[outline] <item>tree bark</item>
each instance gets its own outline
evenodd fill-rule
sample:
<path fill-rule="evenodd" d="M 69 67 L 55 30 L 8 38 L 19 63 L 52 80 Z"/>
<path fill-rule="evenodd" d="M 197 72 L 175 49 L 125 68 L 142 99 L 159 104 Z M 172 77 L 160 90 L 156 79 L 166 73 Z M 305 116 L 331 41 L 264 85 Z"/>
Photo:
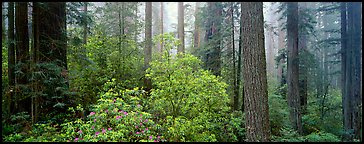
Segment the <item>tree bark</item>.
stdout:
<path fill-rule="evenodd" d="M 25 90 L 28 86 L 28 79 L 27 75 L 29 75 L 29 45 L 28 24 L 28 14 L 27 16 L 28 9 L 27 2 L 17 2 L 16 5 L 15 18 L 15 22 L 16 50 L 16 63 L 21 66 L 19 70 L 23 73 L 16 76 L 16 82 L 19 87 L 20 91 L 18 92 L 20 92 L 18 96 L 26 96 Z M 19 107 L 18 112 L 25 111 L 27 111 L 30 115 L 31 111 L 30 112 L 31 104 L 31 98 L 29 97 L 24 98 L 24 97 L 19 99 Z"/>
<path fill-rule="evenodd" d="M 178 38 L 180 39 L 181 43 L 182 44 L 178 46 L 178 48 L 177 52 L 180 53 L 184 53 L 185 51 L 184 34 L 184 9 L 183 2 L 178 2 Z"/>
<path fill-rule="evenodd" d="M 17 106 L 17 101 L 15 93 L 15 45 L 14 26 L 14 2 L 9 2 L 8 5 L 8 75 L 10 91 L 10 96 L 9 101 L 10 99 L 10 109 L 8 110 L 12 110 L 11 113 L 13 113 L 18 109 Z"/>
<path fill-rule="evenodd" d="M 235 39 L 234 34 L 235 36 L 234 30 L 235 32 L 234 19 L 234 2 L 231 2 L 231 7 L 230 5 L 231 12 L 230 10 L 231 20 L 231 33 L 232 41 L 231 39 L 232 45 L 232 51 L 233 57 L 232 55 L 233 67 L 233 89 L 234 91 L 233 110 L 238 110 L 239 108 L 239 86 L 237 84 L 237 80 L 238 78 L 236 72 L 236 61 L 235 50 Z"/>
<path fill-rule="evenodd" d="M 288 56 L 287 69 L 288 94 L 288 105 L 290 109 L 290 119 L 292 123 L 293 128 L 298 131 L 299 134 L 303 134 L 302 121 L 300 104 L 299 85 L 299 70 L 298 47 L 298 3 L 296 2 L 288 2 L 287 5 L 288 9 L 287 24 L 288 52 Z"/>
<path fill-rule="evenodd" d="M 347 12 L 346 3 L 347 2 L 342 2 L 340 3 L 341 21 L 341 85 L 342 91 L 341 89 L 342 97 L 342 101 L 343 125 L 345 131 L 346 129 L 346 116 L 347 112 L 346 99 L 347 98 L 346 91 L 346 84 L 345 86 L 346 78 L 346 59 L 347 39 L 347 21 L 346 16 L 347 18 L 346 10 Z M 344 134 L 343 137 L 345 139 L 348 137 Z"/>
<path fill-rule="evenodd" d="M 161 31 L 161 35 L 162 34 L 164 33 L 163 28 L 164 28 L 163 23 L 163 18 L 164 20 L 163 15 L 164 11 L 162 10 L 164 9 L 163 6 L 163 2 L 160 2 L 160 7 L 161 7 L 160 11 L 161 23 L 160 21 L 161 25 L 161 29 L 160 27 Z M 163 47 L 164 43 L 162 38 L 161 40 L 160 49 L 159 53 L 162 54 L 163 52 Z"/>
<path fill-rule="evenodd" d="M 84 2 L 84 29 L 82 30 L 84 30 L 83 34 L 83 38 L 84 42 L 82 42 L 86 45 L 87 44 L 87 40 L 88 26 L 87 27 L 88 22 L 87 19 L 88 21 L 87 17 L 88 9 L 88 5 L 87 7 L 88 3 L 89 2 Z"/>
<path fill-rule="evenodd" d="M 270 141 L 269 111 L 268 104 L 268 100 L 266 67 L 264 41 L 264 32 L 263 9 L 263 2 L 242 2 L 241 13 L 243 18 L 242 21 L 242 33 L 243 41 L 242 45 L 243 55 L 243 63 L 244 78 L 245 98 L 244 100 L 245 104 L 246 136 L 248 142 L 254 141 L 265 142 Z"/>
<path fill-rule="evenodd" d="M 146 70 L 149 66 L 149 64 L 152 58 L 152 34 L 152 3 L 150 2 L 146 2 L 146 7 L 145 11 L 146 17 L 145 16 L 146 21 L 145 26 L 145 42 L 146 40 L 144 51 L 144 70 Z M 145 86 L 148 91 L 150 90 L 152 85 L 151 86 L 151 81 L 147 78 L 145 78 L 144 81 Z"/>
<path fill-rule="evenodd" d="M 200 3 L 198 2 L 196 2 L 195 11 L 195 15 L 194 13 L 195 18 L 194 29 L 194 48 L 197 49 L 195 48 L 199 47 L 199 41 L 200 37 L 199 39 L 200 36 L 198 23 L 198 19 L 199 7 Z"/>

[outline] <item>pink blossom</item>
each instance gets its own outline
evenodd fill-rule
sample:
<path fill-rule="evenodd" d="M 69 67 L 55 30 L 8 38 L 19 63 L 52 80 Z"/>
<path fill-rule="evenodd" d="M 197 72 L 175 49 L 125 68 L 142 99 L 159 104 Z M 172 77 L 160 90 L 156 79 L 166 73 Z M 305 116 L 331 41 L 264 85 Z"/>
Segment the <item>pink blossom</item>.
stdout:
<path fill-rule="evenodd" d="M 78 133 L 82 134 L 82 130 L 79 130 Z"/>
<path fill-rule="evenodd" d="M 128 113 L 126 112 L 124 112 L 124 115 L 128 115 Z"/>
<path fill-rule="evenodd" d="M 108 111 L 109 110 L 105 110 L 106 114 Z"/>
<path fill-rule="evenodd" d="M 142 116 L 142 114 L 139 115 Z"/>
<path fill-rule="evenodd" d="M 121 118 L 123 117 L 121 116 L 116 116 L 116 120 L 120 119 Z"/>
<path fill-rule="evenodd" d="M 136 106 L 140 107 L 142 105 L 139 104 Z"/>
<path fill-rule="evenodd" d="M 94 122 L 96 122 L 96 119 L 94 119 Z"/>
<path fill-rule="evenodd" d="M 154 140 L 154 142 L 159 142 L 156 140 Z"/>
<path fill-rule="evenodd" d="M 159 139 L 160 139 L 160 136 L 156 137 Z"/>
<path fill-rule="evenodd" d="M 148 122 L 148 119 L 145 119 L 144 122 Z"/>
<path fill-rule="evenodd" d="M 75 138 L 74 142 L 75 141 L 78 141 L 79 139 L 80 138 Z"/>
<path fill-rule="evenodd" d="M 94 126 L 92 126 L 92 129 L 94 129 Z"/>
<path fill-rule="evenodd" d="M 112 128 L 108 128 L 109 131 L 113 129 Z"/>
<path fill-rule="evenodd" d="M 136 134 L 140 134 L 140 132 L 136 132 Z"/>
<path fill-rule="evenodd" d="M 144 131 L 143 129 L 142 133 L 146 132 Z"/>
<path fill-rule="evenodd" d="M 148 128 L 144 129 L 147 131 L 148 131 Z"/>
<path fill-rule="evenodd" d="M 95 134 L 96 136 L 99 135 L 100 132 L 96 132 Z"/>
<path fill-rule="evenodd" d="M 141 121 L 140 124 L 141 125 L 142 125 Z"/>
<path fill-rule="evenodd" d="M 105 133 L 106 131 L 103 127 L 102 129 L 102 133 Z"/>
<path fill-rule="evenodd" d="M 135 128 L 138 128 L 138 126 L 135 126 Z"/>
<path fill-rule="evenodd" d="M 154 138 L 152 136 L 148 136 L 150 137 L 148 138 L 152 140 Z"/>
<path fill-rule="evenodd" d="M 116 102 L 116 100 L 115 98 L 113 102 Z"/>
<path fill-rule="evenodd" d="M 91 112 L 90 115 L 91 116 L 95 114 L 95 112 Z"/>

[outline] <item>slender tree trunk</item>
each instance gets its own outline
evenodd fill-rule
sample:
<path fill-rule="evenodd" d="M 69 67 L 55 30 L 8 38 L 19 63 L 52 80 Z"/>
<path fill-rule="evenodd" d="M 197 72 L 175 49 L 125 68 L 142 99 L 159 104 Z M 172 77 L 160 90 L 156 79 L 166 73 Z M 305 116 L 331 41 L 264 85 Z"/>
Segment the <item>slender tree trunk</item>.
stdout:
<path fill-rule="evenodd" d="M 84 42 L 82 42 L 86 45 L 87 44 L 87 40 L 88 26 L 87 25 L 88 23 L 87 18 L 88 8 L 87 4 L 88 6 L 88 2 L 84 2 L 84 16 L 85 14 L 84 19 L 84 27 L 83 38 Z"/>
<path fill-rule="evenodd" d="M 240 24 L 239 31 L 239 40 L 238 55 L 237 53 L 238 57 L 238 62 L 237 66 L 238 64 L 237 73 L 237 86 L 240 87 L 241 79 L 242 79 L 241 75 L 242 71 L 241 73 L 242 63 L 241 64 L 242 55 L 242 25 L 243 27 L 242 22 L 243 17 L 244 19 L 243 15 L 240 14 L 240 18 L 239 23 Z M 244 111 L 244 101 L 245 97 L 244 90 L 244 85 L 241 86 L 242 90 L 238 89 L 238 94 L 241 94 L 242 96 L 242 103 L 241 108 L 243 113 Z M 242 4 L 241 2 L 241 6 L 242 8 Z"/>
<path fill-rule="evenodd" d="M 8 75 L 10 91 L 10 96 L 9 101 L 10 99 L 10 109 L 8 110 L 12 110 L 11 113 L 17 112 L 14 110 L 17 110 L 17 100 L 15 90 L 15 45 L 14 26 L 14 2 L 9 2 L 8 5 Z"/>
<path fill-rule="evenodd" d="M 33 64 L 37 64 L 39 60 L 39 54 L 38 56 L 39 50 L 39 45 L 40 47 L 39 41 L 40 43 L 39 36 L 39 26 L 38 22 L 40 21 L 39 19 L 40 17 L 38 16 L 40 11 L 38 10 L 40 9 L 39 2 L 33 2 L 32 13 L 32 30 L 33 36 L 31 54 L 32 52 L 32 60 Z M 38 111 L 39 101 L 39 97 L 37 96 L 35 97 L 33 97 L 32 102 L 32 123 L 36 123 L 38 120 L 39 115 Z M 39 83 L 40 82 L 36 81 L 32 83 L 33 89 L 33 90 L 35 93 L 39 92 Z M 37 71 L 37 67 L 33 67 L 33 72 Z"/>
<path fill-rule="evenodd" d="M 270 141 L 269 111 L 268 104 L 268 99 L 266 67 L 264 41 L 264 31 L 263 8 L 263 2 L 242 2 L 241 14 L 244 19 L 242 19 L 242 33 L 243 41 L 242 45 L 243 55 L 244 82 L 245 94 L 245 107 L 246 133 L 247 141 L 251 142 L 254 141 L 265 142 Z"/>
<path fill-rule="evenodd" d="M 28 79 L 27 75 L 29 75 L 28 71 L 29 71 L 29 45 L 28 24 L 28 14 L 27 16 L 28 9 L 27 2 L 18 2 L 16 3 L 15 20 L 15 26 L 16 33 L 15 31 L 16 41 L 16 63 L 20 65 L 20 69 L 19 69 L 22 73 L 23 74 L 19 74 L 16 78 L 16 82 L 20 89 L 21 88 L 19 96 L 22 95 L 26 95 L 25 90 L 27 86 L 28 88 Z M 31 105 L 31 98 L 29 97 L 25 97 L 27 98 L 22 98 L 18 101 L 20 106 L 18 110 L 20 110 L 17 112 L 26 111 L 30 114 L 32 112 L 30 111 Z"/>
<path fill-rule="evenodd" d="M 346 16 L 347 18 L 346 11 L 346 2 L 342 2 L 340 3 L 341 17 L 341 73 L 341 79 L 342 97 L 342 101 L 343 125 L 345 131 L 346 129 L 346 116 L 347 112 L 346 99 L 347 98 L 346 91 L 346 84 L 345 86 L 346 78 L 346 59 L 347 39 L 347 21 Z M 344 134 L 343 137 L 345 139 L 348 137 Z"/>
<path fill-rule="evenodd" d="M 298 3 L 296 2 L 288 2 L 287 4 L 288 8 L 287 25 L 288 50 L 288 56 L 287 71 L 288 93 L 288 105 L 290 109 L 290 120 L 292 121 L 292 125 L 294 129 L 298 131 L 299 135 L 303 133 L 301 113 L 300 102 L 299 91 L 299 87 L 298 83 L 299 79 L 298 74 L 299 76 L 298 44 Z"/>
<path fill-rule="evenodd" d="M 146 7 L 145 11 L 146 17 L 145 16 L 146 21 L 145 26 L 145 42 L 146 40 L 144 51 L 144 69 L 146 70 L 149 66 L 149 64 L 152 58 L 152 34 L 152 3 L 150 2 L 146 2 Z M 145 78 L 144 83 L 148 91 L 150 90 L 152 85 L 151 86 L 151 81 L 147 78 Z"/>
<path fill-rule="evenodd" d="M 164 11 L 162 10 L 164 9 L 163 6 L 163 2 L 160 2 L 160 6 L 161 6 L 160 12 L 161 22 L 160 21 L 161 25 L 161 29 L 160 27 L 161 31 L 161 35 L 162 34 L 164 33 L 163 28 L 164 30 L 163 22 L 163 18 L 164 20 L 163 15 Z M 163 48 L 164 42 L 162 38 L 161 40 L 160 49 L 159 53 L 162 54 L 163 52 Z"/>
<path fill-rule="evenodd" d="M 184 53 L 185 51 L 184 34 L 184 9 L 183 2 L 178 2 L 178 38 L 180 39 L 181 43 L 182 44 L 178 46 L 178 53 Z"/>
<path fill-rule="evenodd" d="M 231 2 L 231 8 L 230 6 L 231 12 L 231 21 L 232 35 L 231 33 L 232 39 L 232 44 L 233 64 L 233 77 L 234 100 L 233 108 L 234 110 L 238 110 L 239 108 L 239 86 L 237 84 L 237 80 L 238 78 L 236 72 L 236 66 L 235 45 L 235 39 L 234 34 L 235 36 L 234 30 L 235 32 L 234 19 L 234 2 Z"/>
<path fill-rule="evenodd" d="M 199 47 L 199 38 L 200 36 L 198 24 L 198 16 L 200 3 L 198 2 L 196 2 L 195 11 L 195 15 L 194 13 L 195 18 L 194 29 L 194 48 L 197 49 L 195 48 Z"/>

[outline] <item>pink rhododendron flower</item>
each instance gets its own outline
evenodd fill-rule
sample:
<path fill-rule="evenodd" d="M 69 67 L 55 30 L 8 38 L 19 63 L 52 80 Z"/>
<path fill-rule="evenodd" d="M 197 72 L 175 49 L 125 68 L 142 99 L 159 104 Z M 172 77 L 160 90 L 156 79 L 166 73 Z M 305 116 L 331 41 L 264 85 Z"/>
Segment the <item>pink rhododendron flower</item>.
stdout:
<path fill-rule="evenodd" d="M 91 116 L 95 114 L 95 112 L 91 112 L 90 115 Z"/>
<path fill-rule="evenodd" d="M 102 129 L 102 133 L 105 133 L 106 131 L 103 127 Z"/>
<path fill-rule="evenodd" d="M 156 137 L 159 139 L 160 139 L 160 136 Z"/>
<path fill-rule="evenodd" d="M 142 125 L 141 121 L 140 124 L 141 125 Z"/>
<path fill-rule="evenodd" d="M 138 128 L 138 126 L 135 126 L 135 128 Z"/>
<path fill-rule="evenodd" d="M 136 106 L 140 107 L 142 105 L 139 104 Z"/>
<path fill-rule="evenodd" d="M 94 119 L 94 122 L 96 122 L 96 119 Z"/>
<path fill-rule="evenodd" d="M 152 140 L 154 138 L 152 136 L 148 136 L 150 137 L 148 138 Z"/>
<path fill-rule="evenodd" d="M 92 126 L 92 129 L 94 129 L 94 126 Z"/>
<path fill-rule="evenodd" d="M 128 113 L 126 112 L 124 112 L 124 115 L 128 115 Z"/>
<path fill-rule="evenodd" d="M 82 130 L 79 130 L 78 133 L 82 134 Z"/>
<path fill-rule="evenodd" d="M 109 110 L 105 110 L 106 114 L 108 111 Z"/>
<path fill-rule="evenodd" d="M 116 120 L 120 119 L 121 118 L 123 117 L 121 116 L 116 116 Z"/>
<path fill-rule="evenodd" d="M 74 142 L 75 141 L 78 141 L 79 139 L 80 138 L 75 138 Z"/>
<path fill-rule="evenodd" d="M 96 132 L 95 134 L 96 136 L 99 135 L 100 132 Z"/>
<path fill-rule="evenodd" d="M 144 131 L 143 129 L 142 133 L 146 132 Z"/>
<path fill-rule="evenodd" d="M 148 131 L 148 128 L 144 129 L 147 131 Z"/>
<path fill-rule="evenodd" d="M 136 134 L 140 134 L 140 132 L 136 132 Z"/>
<path fill-rule="evenodd" d="M 154 142 L 159 142 L 156 140 L 154 140 Z"/>
<path fill-rule="evenodd" d="M 113 129 L 112 128 L 108 128 L 109 131 Z"/>
<path fill-rule="evenodd" d="M 144 122 L 148 122 L 148 119 L 145 119 Z"/>

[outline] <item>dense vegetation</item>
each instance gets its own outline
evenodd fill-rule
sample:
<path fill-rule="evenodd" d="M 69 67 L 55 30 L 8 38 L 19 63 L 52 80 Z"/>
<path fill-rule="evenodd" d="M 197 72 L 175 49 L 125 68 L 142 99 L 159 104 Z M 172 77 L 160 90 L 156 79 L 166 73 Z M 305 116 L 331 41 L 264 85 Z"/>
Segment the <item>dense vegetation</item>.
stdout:
<path fill-rule="evenodd" d="M 302 3 L 292 2 L 276 3 L 216 2 L 178 3 L 178 22 L 173 23 L 168 15 L 171 11 L 171 3 L 159 2 L 109 2 L 101 3 L 79 2 L 2 2 L 2 142 L 240 142 L 249 141 L 294 142 L 362 142 L 361 65 L 361 3 L 350 2 Z M 176 27 L 167 28 L 169 24 Z"/>

